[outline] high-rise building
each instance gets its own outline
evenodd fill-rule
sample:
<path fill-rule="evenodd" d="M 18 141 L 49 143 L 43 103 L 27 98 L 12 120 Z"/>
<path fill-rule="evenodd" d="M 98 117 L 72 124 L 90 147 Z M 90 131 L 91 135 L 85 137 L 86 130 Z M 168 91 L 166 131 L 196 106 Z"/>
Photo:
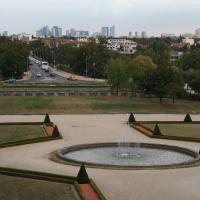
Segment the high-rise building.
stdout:
<path fill-rule="evenodd" d="M 133 37 L 132 36 L 132 32 L 130 30 L 129 34 L 129 38 Z"/>
<path fill-rule="evenodd" d="M 50 30 L 48 26 L 44 26 L 42 29 L 42 35 L 45 36 L 50 36 L 51 34 Z"/>
<path fill-rule="evenodd" d="M 51 30 L 51 35 L 55 37 L 61 37 L 62 35 L 62 28 L 61 28 L 57 26 L 53 26 Z"/>
<path fill-rule="evenodd" d="M 58 29 L 58 37 L 61 37 L 62 35 L 62 28 L 60 26 Z"/>
<path fill-rule="evenodd" d="M 45 26 L 41 28 L 37 31 L 36 32 L 36 37 L 48 37 L 52 36 L 57 37 L 61 37 L 62 35 L 62 28 L 61 28 L 57 26 L 53 26 L 51 29 L 51 32 L 48 26 Z"/>
<path fill-rule="evenodd" d="M 5 31 L 1 34 L 5 37 L 9 36 L 8 35 L 8 31 Z"/>
<path fill-rule="evenodd" d="M 51 32 L 48 26 L 45 26 L 41 28 L 37 31 L 36 32 L 36 37 L 46 37 L 51 36 Z"/>
<path fill-rule="evenodd" d="M 136 39 L 138 36 L 138 32 L 136 30 L 135 35 Z"/>
<path fill-rule="evenodd" d="M 115 36 L 115 27 L 114 24 L 111 28 L 110 26 L 110 37 L 114 38 Z"/>
<path fill-rule="evenodd" d="M 109 27 L 102 27 L 101 31 L 101 35 L 104 37 L 109 37 Z"/>
<path fill-rule="evenodd" d="M 76 30 L 72 28 L 70 30 L 70 36 L 72 37 L 76 37 Z"/>
<path fill-rule="evenodd" d="M 200 38 L 200 28 L 199 28 L 195 30 L 195 36 L 196 38 Z"/>
<path fill-rule="evenodd" d="M 146 38 L 146 32 L 144 31 L 141 32 L 141 37 L 144 38 Z"/>
<path fill-rule="evenodd" d="M 70 31 L 68 30 L 66 30 L 66 36 L 70 36 Z"/>
<path fill-rule="evenodd" d="M 4 31 L 2 35 L 5 37 L 8 37 L 8 31 Z"/>
<path fill-rule="evenodd" d="M 164 38 L 168 37 L 171 38 L 175 37 L 175 34 L 173 33 L 161 33 L 161 37 Z"/>

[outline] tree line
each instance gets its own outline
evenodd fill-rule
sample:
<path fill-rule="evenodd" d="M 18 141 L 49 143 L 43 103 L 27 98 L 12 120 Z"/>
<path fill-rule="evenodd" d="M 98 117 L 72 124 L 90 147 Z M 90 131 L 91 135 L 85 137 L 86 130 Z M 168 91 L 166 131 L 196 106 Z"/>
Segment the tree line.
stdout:
<path fill-rule="evenodd" d="M 29 52 L 29 47 L 24 43 L 20 41 L 16 40 L 12 41 L 9 39 L 5 37 L 0 37 L 0 79 L 4 79 L 3 80 L 10 78 L 21 78 L 25 70 L 26 72 L 27 68 L 27 63 Z"/>

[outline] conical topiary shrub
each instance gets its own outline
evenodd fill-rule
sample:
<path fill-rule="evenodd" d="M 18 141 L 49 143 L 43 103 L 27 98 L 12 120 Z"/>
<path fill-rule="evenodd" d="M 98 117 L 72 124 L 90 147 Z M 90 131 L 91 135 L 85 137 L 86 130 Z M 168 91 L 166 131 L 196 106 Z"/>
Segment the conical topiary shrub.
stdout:
<path fill-rule="evenodd" d="M 153 132 L 153 135 L 161 135 L 162 134 L 158 125 L 159 124 L 156 124 Z"/>
<path fill-rule="evenodd" d="M 128 120 L 128 123 L 131 124 L 135 122 L 136 122 L 135 118 L 133 114 L 134 113 L 131 113 Z"/>
<path fill-rule="evenodd" d="M 192 122 L 192 119 L 189 113 L 187 113 L 184 119 L 184 122 Z"/>
<path fill-rule="evenodd" d="M 60 135 L 59 131 L 57 127 L 58 126 L 55 126 L 53 132 L 52 137 L 59 137 Z"/>
<path fill-rule="evenodd" d="M 48 112 L 45 117 L 44 122 L 46 124 L 51 123 L 50 118 Z"/>
<path fill-rule="evenodd" d="M 90 180 L 87 173 L 85 168 L 84 165 L 81 165 L 81 167 L 79 171 L 77 176 L 77 180 L 79 184 L 83 184 L 90 183 Z"/>

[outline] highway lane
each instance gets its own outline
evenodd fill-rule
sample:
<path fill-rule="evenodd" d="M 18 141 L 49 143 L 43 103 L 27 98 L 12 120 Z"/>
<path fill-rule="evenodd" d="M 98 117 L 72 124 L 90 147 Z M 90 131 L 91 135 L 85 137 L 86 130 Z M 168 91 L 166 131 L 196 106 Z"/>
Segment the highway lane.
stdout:
<path fill-rule="evenodd" d="M 25 83 L 57 83 L 87 83 L 87 81 L 73 80 L 69 80 L 68 78 L 64 77 L 61 76 L 57 74 L 51 69 L 50 70 L 49 72 L 45 72 L 45 70 L 41 69 L 41 67 L 36 63 L 31 64 L 33 65 L 29 65 L 30 72 L 28 73 L 31 73 L 31 76 L 29 80 L 24 80 L 18 81 L 16 82 Z M 56 74 L 54 77 L 53 77 L 50 75 L 52 72 Z M 41 77 L 39 77 L 38 78 L 37 73 L 41 73 Z"/>

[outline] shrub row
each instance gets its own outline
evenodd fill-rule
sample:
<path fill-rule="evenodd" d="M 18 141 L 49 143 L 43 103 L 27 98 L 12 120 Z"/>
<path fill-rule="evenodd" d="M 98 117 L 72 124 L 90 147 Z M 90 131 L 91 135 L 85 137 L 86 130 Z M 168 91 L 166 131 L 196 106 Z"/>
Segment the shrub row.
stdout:
<path fill-rule="evenodd" d="M 32 139 L 23 140 L 15 142 L 11 142 L 0 144 L 0 148 L 10 147 L 12 146 L 16 146 L 28 144 L 35 143 L 50 141 L 58 139 L 62 139 L 62 136 L 58 136 L 60 137 L 44 137 Z"/>
<path fill-rule="evenodd" d="M 76 177 L 65 175 L 60 175 L 48 173 L 39 172 L 27 170 L 14 169 L 2 167 L 0 167 L 0 174 L 5 175 L 17 177 L 27 178 L 32 179 L 49 181 L 62 183 L 73 184 L 81 199 L 82 200 L 86 200 L 81 189 L 80 188 Z M 95 183 L 91 178 L 90 180 L 90 184 L 98 196 L 100 200 L 106 200 L 106 199 Z"/>

